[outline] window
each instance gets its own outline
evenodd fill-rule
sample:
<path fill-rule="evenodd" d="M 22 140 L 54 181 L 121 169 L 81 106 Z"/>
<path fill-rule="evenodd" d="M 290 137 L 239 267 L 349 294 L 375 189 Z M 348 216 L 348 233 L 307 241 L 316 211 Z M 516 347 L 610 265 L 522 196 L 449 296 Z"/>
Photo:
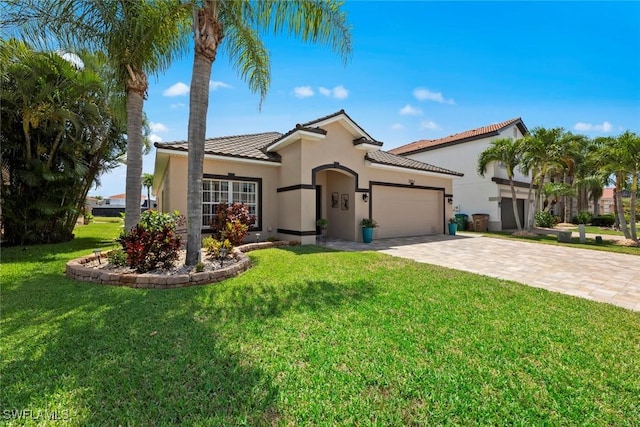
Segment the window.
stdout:
<path fill-rule="evenodd" d="M 230 205 L 234 203 L 242 203 L 246 205 L 251 215 L 255 215 L 256 219 L 254 227 L 258 227 L 258 182 L 254 181 L 218 179 L 205 179 L 203 181 L 203 204 L 202 223 L 203 227 L 208 227 L 220 203 L 226 203 Z"/>

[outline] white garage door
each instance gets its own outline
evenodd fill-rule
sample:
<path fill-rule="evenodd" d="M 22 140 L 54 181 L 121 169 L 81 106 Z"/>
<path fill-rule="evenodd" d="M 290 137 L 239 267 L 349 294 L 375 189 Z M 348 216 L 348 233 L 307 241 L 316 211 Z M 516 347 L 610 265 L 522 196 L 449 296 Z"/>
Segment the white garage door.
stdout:
<path fill-rule="evenodd" d="M 398 237 L 440 234 L 444 233 L 443 200 L 441 191 L 416 188 L 373 186 L 372 191 L 372 217 L 379 225 L 375 232 L 376 238 Z"/>

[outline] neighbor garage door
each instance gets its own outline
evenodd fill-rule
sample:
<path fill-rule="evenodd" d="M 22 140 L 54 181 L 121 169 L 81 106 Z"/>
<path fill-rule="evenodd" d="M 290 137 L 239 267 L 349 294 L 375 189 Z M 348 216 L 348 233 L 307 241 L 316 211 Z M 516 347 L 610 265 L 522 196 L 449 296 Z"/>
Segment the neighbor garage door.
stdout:
<path fill-rule="evenodd" d="M 443 193 L 438 190 L 425 189 L 414 187 L 393 187 L 374 185 L 372 189 L 372 217 L 379 225 L 375 232 L 375 238 L 381 238 L 413 236 L 435 234 L 440 234 L 444 233 Z"/>
<path fill-rule="evenodd" d="M 514 214 L 513 207 L 512 198 L 505 198 L 503 197 L 501 201 L 501 210 L 502 226 L 502 230 L 508 230 L 517 229 L 517 226 Z M 521 226 L 525 225 L 524 224 L 524 199 L 517 199 L 516 202 Z"/>

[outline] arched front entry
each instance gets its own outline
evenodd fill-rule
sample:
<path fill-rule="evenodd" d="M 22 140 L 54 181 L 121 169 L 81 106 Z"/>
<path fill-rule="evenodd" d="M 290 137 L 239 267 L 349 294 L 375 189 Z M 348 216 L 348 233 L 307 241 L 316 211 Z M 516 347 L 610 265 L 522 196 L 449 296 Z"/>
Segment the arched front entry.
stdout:
<path fill-rule="evenodd" d="M 350 241 L 359 241 L 359 235 L 358 218 L 366 216 L 367 209 L 363 204 L 362 193 L 369 190 L 358 189 L 358 174 L 352 170 L 336 163 L 317 167 L 313 169 L 312 181 L 316 189 L 316 219 L 324 218 L 328 220 L 327 235 L 330 238 L 342 239 Z"/>

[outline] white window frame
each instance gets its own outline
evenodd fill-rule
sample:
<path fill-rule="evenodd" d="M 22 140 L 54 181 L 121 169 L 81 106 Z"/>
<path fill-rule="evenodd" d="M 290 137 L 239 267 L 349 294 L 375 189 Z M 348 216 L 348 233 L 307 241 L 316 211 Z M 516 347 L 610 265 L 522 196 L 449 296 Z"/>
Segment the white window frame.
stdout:
<path fill-rule="evenodd" d="M 202 227 L 208 228 L 212 218 L 216 211 L 217 207 L 220 203 L 226 203 L 230 205 L 237 202 L 245 204 L 249 209 L 250 214 L 255 216 L 256 220 L 251 228 L 257 228 L 259 224 L 259 216 L 260 186 L 258 181 L 245 179 L 214 178 L 206 177 L 203 180 L 202 218 L 201 223 Z M 214 190 L 215 183 L 218 183 L 218 190 Z M 221 188 L 226 186 L 226 190 Z M 253 191 L 249 190 L 253 186 Z M 219 197 L 215 197 L 216 193 Z"/>

